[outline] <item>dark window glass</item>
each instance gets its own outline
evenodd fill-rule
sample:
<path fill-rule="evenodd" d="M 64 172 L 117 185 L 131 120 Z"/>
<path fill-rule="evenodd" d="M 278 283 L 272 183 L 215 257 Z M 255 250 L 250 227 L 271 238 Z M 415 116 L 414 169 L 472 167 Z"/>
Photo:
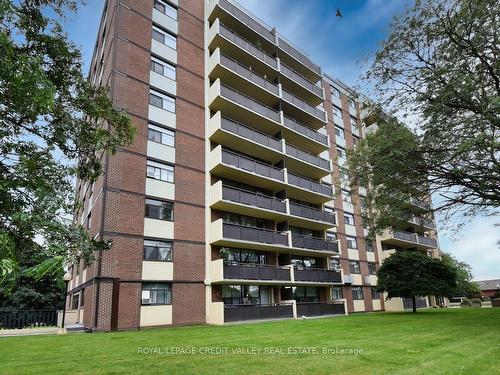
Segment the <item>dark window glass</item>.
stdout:
<path fill-rule="evenodd" d="M 147 260 L 170 261 L 172 261 L 172 242 L 165 241 L 161 241 L 145 240 L 144 243 L 144 259 Z"/>
<path fill-rule="evenodd" d="M 173 203 L 169 202 L 158 201 L 150 199 L 146 199 L 145 210 L 145 216 L 148 218 L 164 220 L 171 221 L 173 220 Z"/>
<path fill-rule="evenodd" d="M 171 283 L 143 283 L 142 288 L 142 303 L 145 304 L 158 305 L 162 305 L 171 304 Z"/>

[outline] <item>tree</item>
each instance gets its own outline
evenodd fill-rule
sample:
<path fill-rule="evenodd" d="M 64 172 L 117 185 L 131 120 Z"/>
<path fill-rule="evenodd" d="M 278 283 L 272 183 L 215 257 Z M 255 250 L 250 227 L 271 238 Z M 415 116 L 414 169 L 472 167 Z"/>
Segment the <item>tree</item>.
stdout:
<path fill-rule="evenodd" d="M 473 276 L 471 266 L 464 262 L 460 262 L 457 258 L 452 255 L 448 253 L 442 253 L 441 255 L 442 261 L 450 267 L 454 269 L 457 275 L 457 285 L 451 293 L 452 296 L 465 296 L 468 298 L 473 298 L 480 294 L 480 288 L 476 283 L 472 282 Z"/>
<path fill-rule="evenodd" d="M 74 179 L 93 181 L 102 173 L 101 159 L 105 153 L 114 153 L 117 148 L 132 143 L 135 130 L 127 114 L 113 106 L 106 89 L 93 87 L 83 76 L 80 52 L 63 31 L 60 22 L 66 11 L 76 11 L 77 2 L 73 0 L 8 1 L 0 0 L 0 266 L 0 283 L 4 293 L 14 286 L 20 274 L 37 278 L 49 274 L 57 274 L 65 263 L 81 258 L 91 263 L 95 251 L 109 248 L 111 244 L 105 241 L 91 239 L 83 227 L 71 221 L 72 214 L 80 205 L 74 198 Z M 26 267 L 22 264 L 26 254 L 35 254 L 39 263 Z"/>
<path fill-rule="evenodd" d="M 437 198 L 434 210 L 451 217 L 459 213 L 466 216 L 497 213 L 500 202 L 500 42 L 500 3 L 495 0 L 416 0 L 415 6 L 394 20 L 389 37 L 383 43 L 364 77 L 368 87 L 372 87 L 377 104 L 366 109 L 366 122 L 378 122 L 380 135 L 373 134 L 359 143 L 349 164 L 350 173 L 354 180 L 367 180 L 367 175 L 375 181 L 390 186 L 374 193 L 378 201 L 373 208 L 378 209 L 383 201 L 394 199 L 388 193 L 399 193 L 396 188 L 401 189 L 403 194 L 419 198 L 434 193 Z M 387 108 L 387 117 L 380 112 L 380 107 Z M 397 210 L 406 212 L 404 201 Z M 382 161 L 389 162 L 381 168 L 375 168 Z M 395 116 L 409 125 L 402 125 Z M 398 219 L 396 214 L 390 220 Z"/>
<path fill-rule="evenodd" d="M 412 298 L 413 302 L 413 312 L 416 313 L 416 296 L 425 296 L 429 295 L 440 296 L 450 296 L 457 283 L 457 277 L 456 270 L 443 261 L 439 259 L 429 257 L 418 251 L 399 251 L 386 258 L 377 273 L 377 290 L 380 292 L 386 292 L 388 300 L 395 297 Z"/>

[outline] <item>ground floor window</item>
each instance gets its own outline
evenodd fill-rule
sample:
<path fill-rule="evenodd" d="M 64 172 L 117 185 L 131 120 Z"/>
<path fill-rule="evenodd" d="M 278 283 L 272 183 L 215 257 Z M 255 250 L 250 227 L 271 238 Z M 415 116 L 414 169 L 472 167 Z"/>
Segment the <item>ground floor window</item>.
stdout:
<path fill-rule="evenodd" d="M 231 304 L 235 305 L 242 304 L 267 304 L 271 303 L 271 299 L 272 289 L 266 286 L 246 285 L 222 285 L 222 297 L 224 304 Z"/>
<path fill-rule="evenodd" d="M 352 294 L 353 300 L 364 300 L 363 293 L 362 287 L 352 287 Z"/>
<path fill-rule="evenodd" d="M 372 287 L 371 290 L 372 299 L 379 299 L 380 297 L 380 293 L 376 290 L 377 289 Z"/>
<path fill-rule="evenodd" d="M 343 297 L 342 291 L 341 287 L 333 287 L 332 290 L 332 299 L 342 299 Z"/>
<path fill-rule="evenodd" d="M 267 259 L 266 254 L 253 250 L 240 249 L 234 248 L 227 248 L 227 258 L 225 258 L 225 263 L 228 264 L 263 264 L 261 265 L 267 264 Z"/>
<path fill-rule="evenodd" d="M 171 288 L 171 283 L 142 283 L 142 305 L 166 305 L 171 304 L 172 291 Z"/>
<path fill-rule="evenodd" d="M 294 289 L 294 299 L 298 302 L 319 302 L 320 299 L 319 294 L 319 288 L 317 287 L 297 287 L 295 288 Z"/>
<path fill-rule="evenodd" d="M 78 292 L 77 294 L 73 294 L 72 299 L 71 309 L 78 309 L 79 307 L 79 301 L 80 295 Z"/>

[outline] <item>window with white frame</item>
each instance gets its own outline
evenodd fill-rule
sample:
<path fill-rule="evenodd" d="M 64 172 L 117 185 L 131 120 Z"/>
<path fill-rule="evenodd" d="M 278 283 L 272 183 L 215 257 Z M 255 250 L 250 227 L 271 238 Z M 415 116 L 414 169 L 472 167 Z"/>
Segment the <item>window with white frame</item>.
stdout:
<path fill-rule="evenodd" d="M 142 283 L 142 305 L 167 305 L 171 304 L 171 298 L 172 290 L 171 283 Z"/>
<path fill-rule="evenodd" d="M 177 8 L 165 1 L 158 0 L 154 0 L 154 8 L 164 14 L 174 19 L 175 20 L 177 20 Z"/>
<path fill-rule="evenodd" d="M 352 294 L 353 300 L 362 300 L 364 299 L 362 287 L 352 287 Z"/>
<path fill-rule="evenodd" d="M 171 241 L 144 240 L 144 260 L 151 261 L 172 261 L 172 249 L 173 245 Z"/>
<path fill-rule="evenodd" d="M 352 203 L 352 197 L 350 192 L 346 190 L 342 190 L 341 195 L 342 193 L 342 199 L 343 201 L 348 203 Z"/>
<path fill-rule="evenodd" d="M 176 80 L 176 67 L 173 65 L 157 58 L 153 57 L 151 57 L 151 62 L 150 69 L 155 72 L 172 80 Z"/>
<path fill-rule="evenodd" d="M 345 159 L 346 157 L 346 150 L 341 147 L 337 146 L 337 153 L 339 158 L 341 158 Z"/>
<path fill-rule="evenodd" d="M 350 124 L 353 129 L 357 129 L 357 122 L 355 118 L 351 117 L 350 118 Z"/>
<path fill-rule="evenodd" d="M 332 97 L 335 97 L 339 99 L 341 98 L 341 94 L 340 90 L 336 89 L 338 88 L 331 87 L 331 91 Z"/>
<path fill-rule="evenodd" d="M 334 215 L 335 213 L 334 209 L 332 207 L 324 206 L 323 211 L 324 209 L 324 212 Z"/>
<path fill-rule="evenodd" d="M 376 275 L 377 273 L 377 268 L 376 263 L 372 262 L 369 262 L 367 263 L 368 267 L 368 271 L 370 275 Z"/>
<path fill-rule="evenodd" d="M 174 167 L 170 165 L 160 163 L 149 160 L 147 162 L 147 177 L 166 182 L 173 183 L 174 181 Z"/>
<path fill-rule="evenodd" d="M 350 214 L 351 213 L 344 212 L 344 220 L 345 224 L 350 225 L 355 225 L 354 219 L 354 215 Z"/>
<path fill-rule="evenodd" d="M 357 245 L 357 241 L 355 237 L 346 236 L 347 247 L 351 249 L 358 249 Z"/>
<path fill-rule="evenodd" d="M 333 232 L 326 232 L 326 239 L 329 241 L 337 241 L 337 234 Z"/>
<path fill-rule="evenodd" d="M 166 110 L 170 112 L 175 113 L 176 108 L 175 107 L 175 99 L 171 97 L 154 90 L 150 90 L 149 103 L 149 104 L 162 109 Z"/>
<path fill-rule="evenodd" d="M 174 131 L 157 126 L 152 124 L 148 124 L 148 140 L 172 147 L 176 146 L 175 145 L 175 135 Z"/>
<path fill-rule="evenodd" d="M 355 109 L 356 107 L 355 108 L 355 103 L 352 99 L 348 99 L 348 104 L 350 108 Z"/>
<path fill-rule="evenodd" d="M 349 261 L 349 265 L 350 273 L 353 274 L 359 274 L 361 273 L 360 269 L 360 265 L 359 261 L 355 260 L 351 260 Z"/>
<path fill-rule="evenodd" d="M 342 128 L 335 126 L 335 132 L 336 136 L 344 139 L 345 138 L 344 131 Z"/>
<path fill-rule="evenodd" d="M 177 43 L 176 36 L 173 35 L 155 26 L 153 26 L 152 34 L 152 38 L 157 41 L 175 50 L 177 49 Z"/>
<path fill-rule="evenodd" d="M 342 294 L 342 290 L 341 287 L 332 287 L 332 299 L 334 300 L 341 299 L 343 298 Z"/>
<path fill-rule="evenodd" d="M 341 119 L 343 118 L 342 111 L 341 109 L 335 106 L 332 106 L 332 109 L 333 115 Z"/>

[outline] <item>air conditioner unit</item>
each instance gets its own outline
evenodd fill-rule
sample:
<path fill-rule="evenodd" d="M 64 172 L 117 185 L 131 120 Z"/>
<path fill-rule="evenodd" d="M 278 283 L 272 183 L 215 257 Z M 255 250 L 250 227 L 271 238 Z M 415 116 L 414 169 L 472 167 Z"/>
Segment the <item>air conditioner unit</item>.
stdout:
<path fill-rule="evenodd" d="M 149 298 L 145 299 L 143 299 L 141 300 L 143 305 L 149 305 L 151 303 Z"/>
<path fill-rule="evenodd" d="M 149 305 L 151 303 L 150 296 L 150 291 L 148 290 L 143 290 L 142 292 L 141 301 L 143 305 Z"/>

